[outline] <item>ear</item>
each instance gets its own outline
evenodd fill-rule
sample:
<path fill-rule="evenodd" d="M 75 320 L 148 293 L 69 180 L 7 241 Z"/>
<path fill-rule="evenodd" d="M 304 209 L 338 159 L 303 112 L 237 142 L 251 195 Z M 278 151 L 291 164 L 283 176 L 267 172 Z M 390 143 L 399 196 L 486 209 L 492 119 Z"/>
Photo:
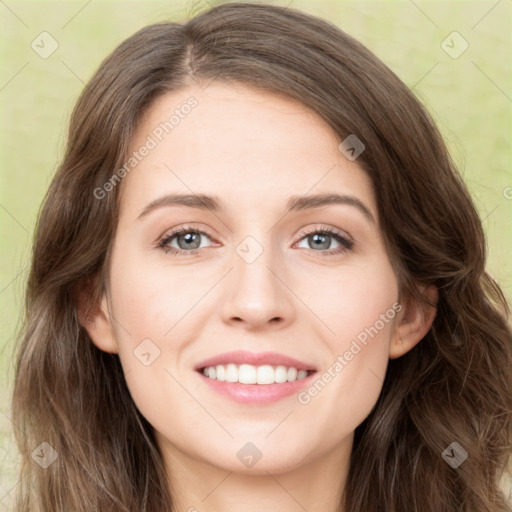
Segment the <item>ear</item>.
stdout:
<path fill-rule="evenodd" d="M 89 278 L 86 282 L 79 284 L 75 296 L 77 307 L 77 311 L 80 324 L 85 328 L 95 346 L 104 352 L 113 353 L 118 353 L 118 348 L 110 312 L 108 304 L 106 292 L 104 290 L 99 299 L 94 299 L 95 294 L 94 289 L 95 284 Z"/>
<path fill-rule="evenodd" d="M 414 346 L 422 340 L 429 330 L 434 320 L 437 311 L 436 307 L 438 299 L 438 291 L 436 287 L 432 285 L 430 286 L 419 286 L 420 293 L 428 300 L 429 306 L 412 297 L 405 304 L 396 319 L 395 327 L 390 346 L 389 357 L 391 359 L 400 357 L 411 350 Z"/>

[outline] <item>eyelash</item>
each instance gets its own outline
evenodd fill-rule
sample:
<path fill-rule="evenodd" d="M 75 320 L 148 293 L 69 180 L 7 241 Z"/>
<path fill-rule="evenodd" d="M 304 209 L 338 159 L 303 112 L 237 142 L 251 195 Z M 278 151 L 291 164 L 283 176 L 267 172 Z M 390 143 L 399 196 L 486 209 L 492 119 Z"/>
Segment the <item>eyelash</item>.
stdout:
<path fill-rule="evenodd" d="M 301 233 L 299 241 L 308 236 L 316 234 L 325 234 L 335 238 L 338 243 L 342 246 L 335 249 L 317 251 L 308 249 L 314 253 L 321 253 L 314 256 L 323 257 L 333 255 L 338 255 L 351 250 L 353 246 L 353 241 L 341 232 L 328 226 L 327 228 L 317 228 L 311 231 Z M 194 249 L 189 251 L 168 247 L 169 242 L 179 234 L 192 233 L 198 233 L 212 239 L 212 235 L 206 231 L 201 229 L 183 226 L 167 234 L 157 243 L 157 248 L 163 250 L 166 254 L 170 253 L 179 256 L 191 256 L 200 252 L 203 248 Z"/>

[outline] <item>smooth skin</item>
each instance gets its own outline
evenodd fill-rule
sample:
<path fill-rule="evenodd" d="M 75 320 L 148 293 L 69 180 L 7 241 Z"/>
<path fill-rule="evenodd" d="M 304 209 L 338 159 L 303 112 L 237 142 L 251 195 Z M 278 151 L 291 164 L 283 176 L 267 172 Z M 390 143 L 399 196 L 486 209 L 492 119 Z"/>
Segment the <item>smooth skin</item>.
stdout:
<path fill-rule="evenodd" d="M 368 416 L 380 393 L 389 358 L 401 357 L 422 339 L 432 324 L 436 309 L 425 310 L 410 301 L 307 405 L 300 404 L 296 394 L 267 405 L 239 404 L 211 390 L 193 368 L 199 361 L 224 352 L 241 349 L 254 352 L 275 351 L 312 364 L 321 376 L 349 347 L 358 334 L 374 324 L 399 298 L 398 284 L 382 237 L 372 183 L 356 161 L 348 161 L 338 148 L 340 141 L 319 116 L 296 101 L 241 85 L 213 82 L 203 90 L 198 84 L 161 96 L 144 115 L 132 141 L 132 152 L 143 146 L 155 129 L 192 96 L 199 102 L 122 181 L 120 215 L 112 253 L 108 291 L 82 321 L 96 347 L 119 355 L 131 395 L 142 414 L 154 428 L 169 476 L 169 484 L 179 511 L 295 512 L 336 511 L 345 482 L 355 428 Z M 182 205 L 161 206 L 138 218 L 149 204 L 167 194 L 204 194 L 215 196 L 226 208 L 215 211 Z M 290 196 L 306 197 L 334 193 L 355 198 L 370 212 L 372 219 L 353 203 L 333 204 L 285 213 Z M 263 455 L 252 468 L 245 467 L 236 454 L 250 441 Z M 157 244 L 176 227 L 192 231 L 196 245 L 178 234 L 161 248 Z M 152 363 L 146 366 L 133 354 L 144 339 L 151 354 Z M 263 251 L 250 263 L 240 255 L 240 246 L 257 255 L 255 239 Z M 422 288 L 431 301 L 438 299 L 435 288 Z M 340 240 L 330 233 L 321 236 L 326 228 L 342 236 Z"/>

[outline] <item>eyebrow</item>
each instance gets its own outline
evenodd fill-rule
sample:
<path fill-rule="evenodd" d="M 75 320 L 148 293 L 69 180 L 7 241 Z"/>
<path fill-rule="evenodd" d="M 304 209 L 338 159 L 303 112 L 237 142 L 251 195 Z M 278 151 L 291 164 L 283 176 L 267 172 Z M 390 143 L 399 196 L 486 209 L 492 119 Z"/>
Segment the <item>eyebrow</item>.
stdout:
<path fill-rule="evenodd" d="M 214 212 L 226 211 L 226 204 L 218 196 L 202 194 L 167 194 L 154 200 L 144 207 L 137 220 L 141 220 L 152 212 L 163 207 L 176 206 L 185 206 L 204 210 Z M 364 203 L 354 196 L 348 195 L 333 194 L 320 194 L 305 196 L 292 196 L 287 202 L 285 214 L 294 211 L 301 211 L 309 209 L 338 204 L 346 205 L 354 207 L 360 211 L 368 220 L 375 224 L 375 219 L 368 207 L 364 205 Z"/>

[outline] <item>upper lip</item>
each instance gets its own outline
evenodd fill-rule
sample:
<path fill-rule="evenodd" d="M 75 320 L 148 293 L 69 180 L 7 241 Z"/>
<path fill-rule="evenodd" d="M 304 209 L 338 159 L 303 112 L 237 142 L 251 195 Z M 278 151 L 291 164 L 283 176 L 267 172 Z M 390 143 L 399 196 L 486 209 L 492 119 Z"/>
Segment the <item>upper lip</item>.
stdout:
<path fill-rule="evenodd" d="M 223 353 L 202 361 L 196 365 L 195 369 L 200 370 L 204 368 L 218 365 L 233 364 L 248 364 L 256 366 L 261 365 L 271 365 L 275 366 L 282 365 L 288 367 L 293 367 L 299 370 L 315 370 L 314 366 L 308 364 L 289 356 L 273 352 L 268 352 L 256 353 L 239 350 Z"/>

